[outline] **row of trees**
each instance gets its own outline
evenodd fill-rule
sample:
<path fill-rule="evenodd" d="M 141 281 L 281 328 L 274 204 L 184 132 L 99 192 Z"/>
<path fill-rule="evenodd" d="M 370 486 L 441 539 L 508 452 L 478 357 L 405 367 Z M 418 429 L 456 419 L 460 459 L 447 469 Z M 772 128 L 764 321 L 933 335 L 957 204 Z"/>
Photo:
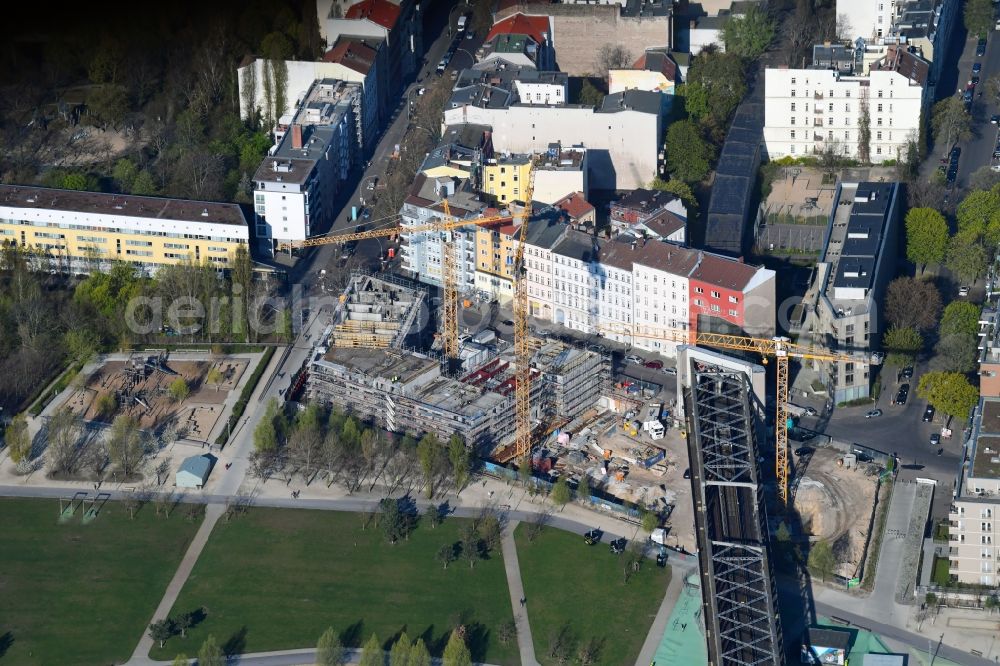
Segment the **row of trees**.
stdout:
<path fill-rule="evenodd" d="M 289 481 L 298 475 L 308 484 L 324 474 L 328 485 L 338 481 L 354 493 L 367 480 L 371 489 L 381 480 L 391 494 L 407 483 L 411 489 L 422 487 L 428 497 L 433 497 L 447 483 L 460 490 L 468 481 L 473 462 L 472 453 L 460 437 L 453 435 L 445 445 L 433 434 L 426 434 L 419 441 L 409 435 L 393 439 L 378 428 L 366 426 L 355 417 L 337 410 L 329 411 L 315 403 L 290 416 L 282 403 L 272 399 L 266 406 L 264 415 L 254 431 L 254 470 L 261 477 L 282 473 Z"/>
<path fill-rule="evenodd" d="M 412 641 L 404 630 L 393 644 L 387 656 L 377 635 L 373 633 L 362 647 L 359 662 L 360 666 L 385 666 L 387 657 L 389 666 L 429 666 L 433 663 L 429 650 L 421 637 Z M 348 655 L 339 635 L 334 628 L 330 627 L 321 635 L 317 644 L 316 666 L 342 666 L 349 662 Z M 453 630 L 445 647 L 441 659 L 442 666 L 472 666 L 471 653 L 465 639 L 465 628 L 461 626 Z"/>

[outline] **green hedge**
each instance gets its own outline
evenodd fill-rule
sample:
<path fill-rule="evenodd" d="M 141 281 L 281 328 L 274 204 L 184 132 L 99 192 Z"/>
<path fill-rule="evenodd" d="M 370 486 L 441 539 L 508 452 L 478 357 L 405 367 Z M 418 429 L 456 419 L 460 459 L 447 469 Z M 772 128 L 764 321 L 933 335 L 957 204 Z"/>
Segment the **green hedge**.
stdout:
<path fill-rule="evenodd" d="M 261 359 L 247 383 L 243 387 L 239 399 L 235 404 L 229 419 L 227 429 L 219 435 L 215 442 L 222 449 L 228 442 L 229 434 L 244 413 L 251 396 L 273 356 L 277 347 L 266 347 Z"/>
<path fill-rule="evenodd" d="M 70 366 L 57 380 L 54 385 L 32 404 L 28 411 L 32 416 L 37 417 L 52 400 L 67 387 L 74 376 L 82 370 L 85 364 L 81 362 L 77 362 Z"/>

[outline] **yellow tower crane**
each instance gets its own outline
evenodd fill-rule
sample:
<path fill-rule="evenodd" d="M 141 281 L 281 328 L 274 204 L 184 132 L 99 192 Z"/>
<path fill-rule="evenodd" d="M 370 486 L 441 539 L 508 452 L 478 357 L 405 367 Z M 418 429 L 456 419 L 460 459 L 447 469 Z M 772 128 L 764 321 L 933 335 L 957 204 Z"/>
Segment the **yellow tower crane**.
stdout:
<path fill-rule="evenodd" d="M 514 339 L 516 366 L 515 401 L 515 455 L 519 459 L 530 454 L 532 432 L 530 410 L 530 368 L 531 352 L 527 325 L 528 309 L 527 277 L 524 264 L 524 252 L 529 221 L 531 217 L 535 175 L 534 156 L 532 154 L 529 169 L 528 182 L 524 192 L 524 207 L 519 215 L 520 225 L 512 275 L 514 283 Z"/>
<path fill-rule="evenodd" d="M 598 331 L 604 334 L 615 334 L 638 338 L 751 352 L 760 355 L 765 365 L 772 356 L 777 361 L 776 370 L 775 458 L 778 494 L 783 504 L 788 502 L 788 393 L 789 385 L 788 358 L 826 362 L 868 363 L 868 358 L 860 358 L 821 348 L 797 344 L 786 338 L 778 337 L 768 339 L 706 332 L 693 332 L 688 330 L 630 325 L 601 324 Z"/>
<path fill-rule="evenodd" d="M 441 333 L 445 355 L 452 360 L 458 357 L 458 320 L 457 273 L 456 244 L 451 237 L 452 230 L 471 225 L 482 226 L 495 223 L 512 221 L 511 215 L 485 216 L 469 219 L 455 219 L 451 214 L 447 199 L 443 200 L 444 218 L 431 222 L 403 227 L 397 226 L 374 229 L 365 231 L 315 237 L 292 243 L 296 248 L 309 247 L 396 236 L 401 233 L 416 233 L 428 231 L 445 232 L 448 236 L 442 248 L 443 260 L 442 282 L 444 287 L 443 310 Z M 290 245 L 284 244 L 280 249 L 288 249 Z"/>

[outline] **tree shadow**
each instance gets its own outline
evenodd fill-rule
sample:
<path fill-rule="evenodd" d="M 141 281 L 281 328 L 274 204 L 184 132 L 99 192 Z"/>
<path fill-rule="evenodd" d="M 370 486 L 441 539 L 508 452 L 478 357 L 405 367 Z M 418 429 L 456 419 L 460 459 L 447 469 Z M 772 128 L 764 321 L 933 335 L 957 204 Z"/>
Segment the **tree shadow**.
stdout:
<path fill-rule="evenodd" d="M 188 613 L 191 624 L 189 629 L 193 629 L 203 622 L 207 617 L 207 613 L 205 607 L 200 607 Z"/>
<path fill-rule="evenodd" d="M 360 647 L 361 645 L 363 628 L 364 628 L 363 620 L 359 620 L 350 625 L 340 635 L 342 645 L 346 647 Z"/>
<path fill-rule="evenodd" d="M 8 631 L 0 636 L 0 660 L 7 653 L 14 643 L 14 637 L 12 632 Z"/>
<path fill-rule="evenodd" d="M 432 624 L 427 626 L 427 628 L 417 636 L 415 638 L 422 640 L 425 645 L 432 654 L 440 654 L 443 644 L 440 649 L 437 649 L 439 641 L 435 641 L 434 634 L 434 625 Z"/>
<path fill-rule="evenodd" d="M 401 628 L 392 634 L 383 644 L 383 649 L 386 651 L 390 651 L 392 648 L 398 641 L 404 632 L 406 632 L 407 627 L 408 626 L 404 624 Z"/>
<path fill-rule="evenodd" d="M 246 637 L 248 630 L 244 624 L 241 629 L 228 638 L 222 646 L 223 653 L 228 657 L 230 657 L 244 653 L 246 645 Z"/>
<path fill-rule="evenodd" d="M 472 622 L 465 625 L 466 629 L 465 639 L 474 662 L 484 662 L 490 641 L 490 630 L 480 622 Z"/>

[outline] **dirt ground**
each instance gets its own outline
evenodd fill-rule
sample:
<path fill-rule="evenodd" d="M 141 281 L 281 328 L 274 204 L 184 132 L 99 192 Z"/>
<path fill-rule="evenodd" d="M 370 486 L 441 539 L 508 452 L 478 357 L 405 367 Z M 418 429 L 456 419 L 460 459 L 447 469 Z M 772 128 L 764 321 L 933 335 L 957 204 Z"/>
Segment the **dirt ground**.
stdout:
<path fill-rule="evenodd" d="M 217 361 L 166 361 L 160 366 L 156 356 L 136 355 L 131 361 L 109 361 L 88 376 L 82 389 L 72 393 L 65 404 L 73 411 L 89 421 L 110 422 L 119 414 L 127 414 L 139 419 L 140 428 L 159 431 L 171 425 L 175 427 L 178 437 L 206 441 L 220 415 L 229 392 L 236 386 L 247 366 L 247 361 L 240 359 L 224 359 Z M 168 393 L 168 386 L 179 377 L 185 378 L 191 394 L 180 403 L 174 401 Z M 101 414 L 97 405 L 103 395 L 111 395 L 119 406 L 109 414 Z M 218 386 L 206 383 L 205 378 L 212 367 L 217 367 L 224 379 Z"/>
<path fill-rule="evenodd" d="M 796 459 L 796 476 L 798 480 L 794 498 L 794 507 L 800 517 L 803 534 L 830 542 L 839 563 L 837 573 L 849 577 L 855 576 L 868 536 L 869 524 L 877 488 L 877 475 L 869 473 L 869 465 L 863 463 L 853 470 L 837 465 L 844 453 L 832 448 L 818 448 L 805 459 Z"/>

